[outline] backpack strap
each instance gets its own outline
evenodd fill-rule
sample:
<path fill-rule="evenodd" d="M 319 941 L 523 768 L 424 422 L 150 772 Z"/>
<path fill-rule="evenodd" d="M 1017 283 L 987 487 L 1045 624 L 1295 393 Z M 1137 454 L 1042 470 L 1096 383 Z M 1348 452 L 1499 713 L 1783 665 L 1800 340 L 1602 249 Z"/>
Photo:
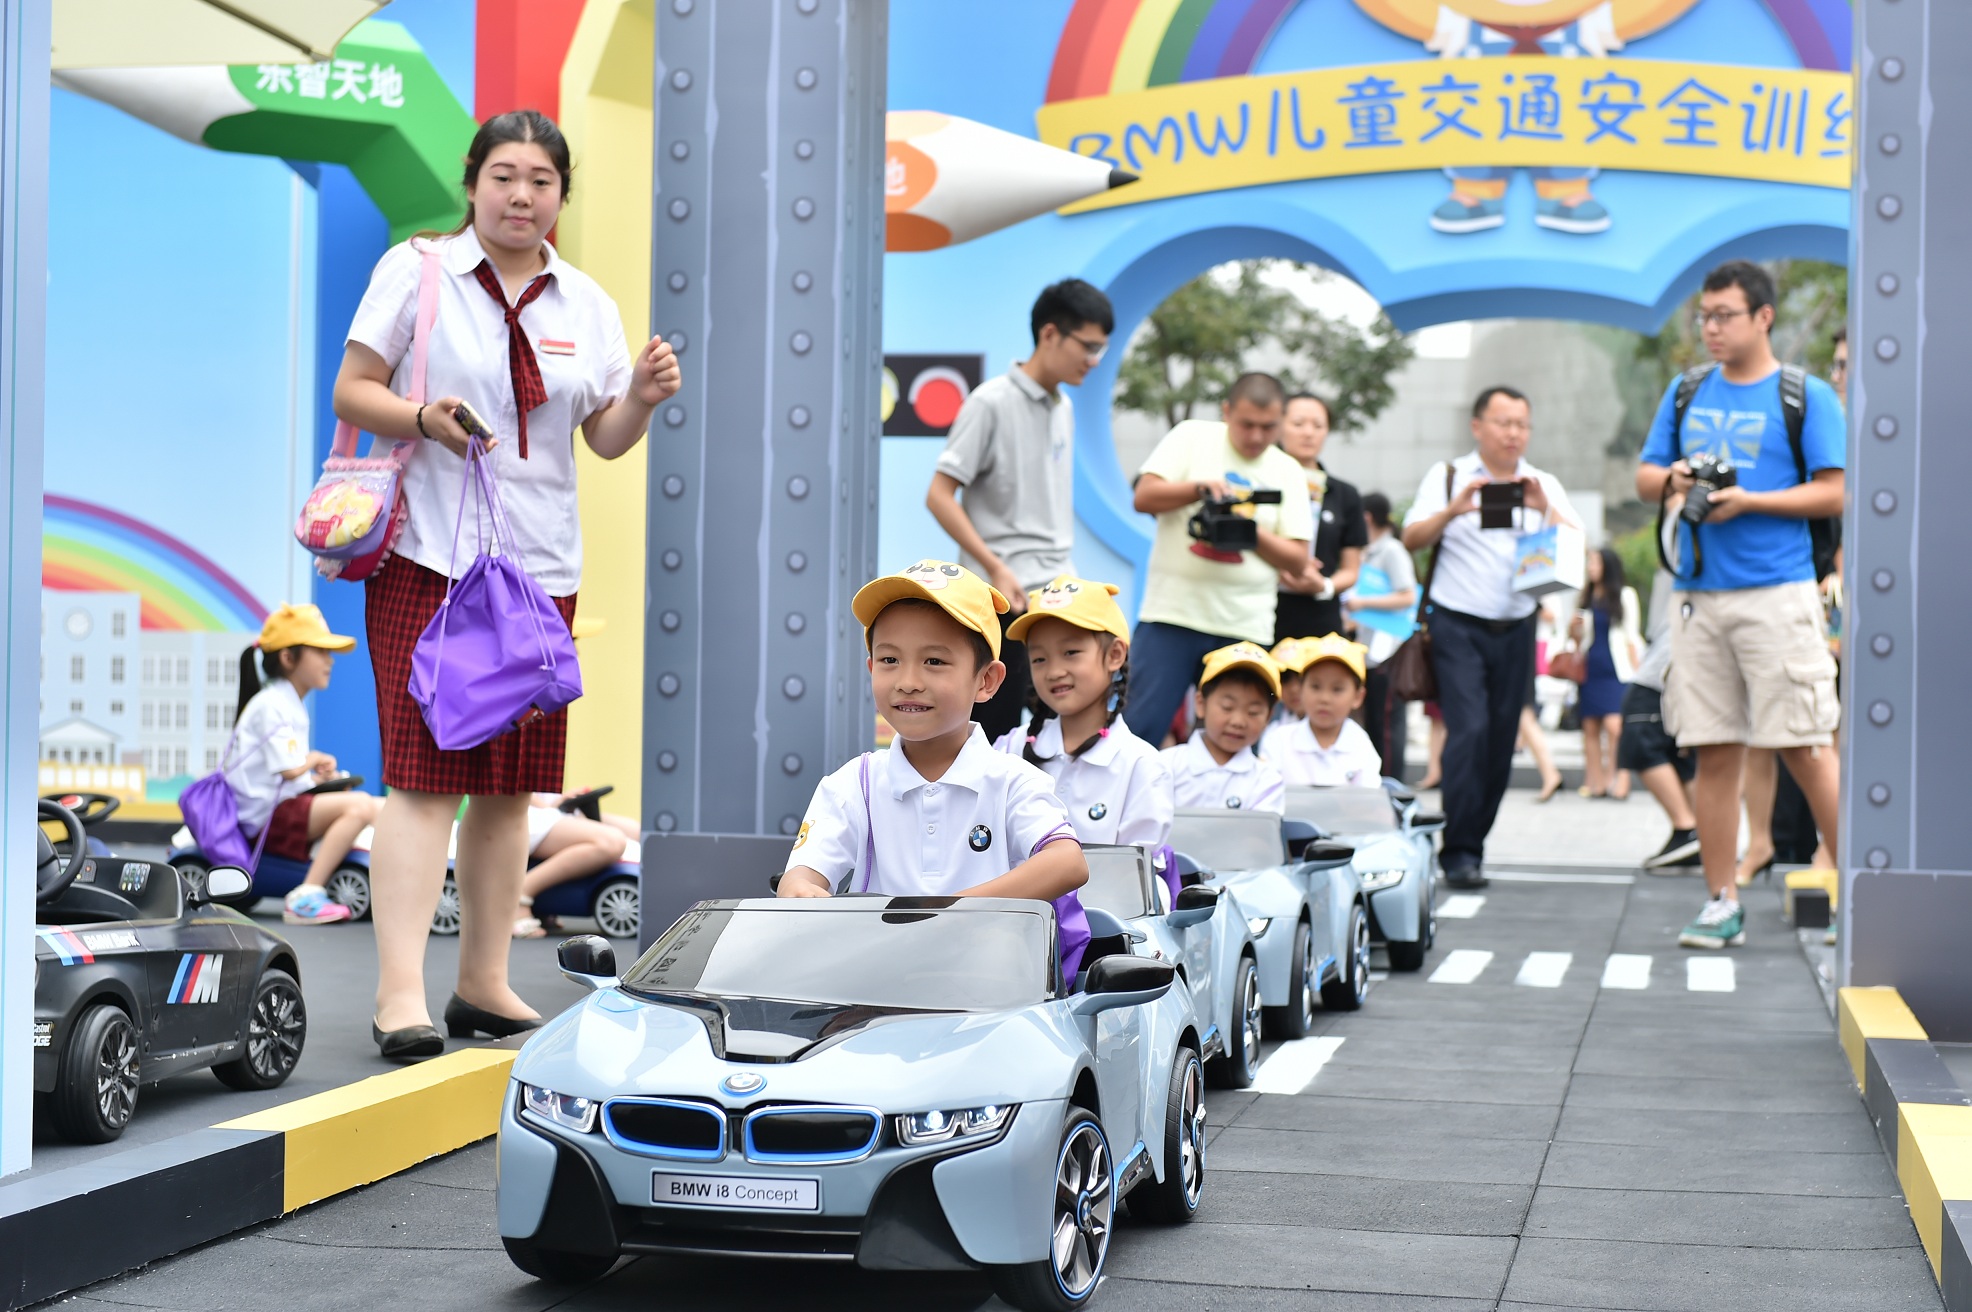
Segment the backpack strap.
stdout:
<path fill-rule="evenodd" d="M 1719 367 L 1717 362 L 1708 362 L 1688 369 L 1681 375 L 1674 398 L 1673 425 L 1671 435 L 1673 444 L 1674 460 L 1681 457 L 1681 435 L 1684 418 L 1700 386 Z"/>
<path fill-rule="evenodd" d="M 860 761 L 860 777 L 866 817 L 866 842 L 860 892 L 868 892 L 873 881 L 875 864 L 874 834 L 871 807 L 870 763 L 872 753 L 864 752 Z"/>
<path fill-rule="evenodd" d="M 1799 365 L 1782 364 L 1779 377 L 1780 399 L 1791 450 L 1799 482 L 1806 486 L 1812 479 L 1805 454 L 1804 437 L 1807 403 L 1807 374 Z M 1808 520 L 1812 557 L 1817 583 L 1833 572 L 1835 553 L 1840 544 L 1840 522 L 1838 518 L 1819 517 Z"/>

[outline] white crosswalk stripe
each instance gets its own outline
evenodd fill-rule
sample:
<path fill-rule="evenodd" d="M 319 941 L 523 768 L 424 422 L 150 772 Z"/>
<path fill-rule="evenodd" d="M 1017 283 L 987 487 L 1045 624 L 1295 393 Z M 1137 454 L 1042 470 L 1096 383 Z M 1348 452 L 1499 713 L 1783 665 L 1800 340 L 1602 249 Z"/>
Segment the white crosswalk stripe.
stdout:
<path fill-rule="evenodd" d="M 1613 953 L 1607 959 L 1600 983 L 1604 989 L 1640 990 L 1649 988 L 1653 957 L 1648 955 Z"/>
<path fill-rule="evenodd" d="M 1427 980 L 1431 983 L 1456 984 L 1468 984 L 1474 982 L 1496 955 L 1490 951 L 1467 949 L 1458 949 L 1449 953 Z"/>
<path fill-rule="evenodd" d="M 1470 919 L 1475 917 L 1486 901 L 1485 895 L 1469 894 L 1455 894 L 1446 897 L 1436 904 L 1436 913 L 1439 919 Z"/>
<path fill-rule="evenodd" d="M 1256 1073 L 1251 1089 L 1256 1093 L 1273 1094 L 1297 1094 L 1307 1087 L 1321 1068 L 1326 1064 L 1345 1041 L 1343 1037 L 1319 1036 L 1284 1042 L 1265 1059 Z"/>
<path fill-rule="evenodd" d="M 1734 992 L 1736 988 L 1736 975 L 1735 962 L 1728 956 L 1693 956 L 1686 959 L 1686 986 L 1688 991 L 1721 992 Z"/>
<path fill-rule="evenodd" d="M 1515 978 L 1514 985 L 1521 986 L 1547 988 L 1559 987 L 1572 961 L 1572 954 L 1564 952 L 1537 952 L 1528 953 Z"/>

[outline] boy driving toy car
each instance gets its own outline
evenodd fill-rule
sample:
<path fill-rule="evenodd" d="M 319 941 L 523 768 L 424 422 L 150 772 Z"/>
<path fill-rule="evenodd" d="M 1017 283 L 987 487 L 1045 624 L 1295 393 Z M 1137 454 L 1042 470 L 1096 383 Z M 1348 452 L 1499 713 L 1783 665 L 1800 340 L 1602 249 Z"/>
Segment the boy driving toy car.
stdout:
<path fill-rule="evenodd" d="M 1269 722 L 1280 693 L 1280 668 L 1265 650 L 1250 642 L 1240 642 L 1211 652 L 1205 657 L 1198 691 L 1199 727 L 1188 741 L 1160 753 L 1171 770 L 1177 807 L 1216 807 L 1283 812 L 1285 796 L 1283 777 L 1252 750 Z"/>
<path fill-rule="evenodd" d="M 1301 698 L 1305 719 L 1279 725 L 1267 732 L 1262 754 L 1290 785 L 1380 787 L 1382 763 L 1366 731 L 1350 715 L 1365 701 L 1366 647 L 1333 634 L 1304 641 L 1299 655 L 1304 661 Z"/>

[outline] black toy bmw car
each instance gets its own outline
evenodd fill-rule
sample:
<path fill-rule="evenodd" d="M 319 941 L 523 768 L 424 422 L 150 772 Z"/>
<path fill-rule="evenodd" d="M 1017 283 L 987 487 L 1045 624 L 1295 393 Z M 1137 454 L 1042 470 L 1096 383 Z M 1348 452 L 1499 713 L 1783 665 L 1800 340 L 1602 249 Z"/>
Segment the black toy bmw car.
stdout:
<path fill-rule="evenodd" d="M 235 1089 L 270 1089 L 291 1075 L 306 1040 L 306 1019 L 296 954 L 290 942 L 210 899 L 244 893 L 249 879 L 244 871 L 219 867 L 195 885 L 166 863 L 92 854 L 78 818 L 56 802 L 41 800 L 38 814 L 66 830 L 65 855 L 37 829 L 36 977 L 33 1081 L 38 1119 L 46 1116 L 60 1136 L 76 1142 L 114 1141 L 130 1123 L 142 1084 L 205 1068 Z"/>

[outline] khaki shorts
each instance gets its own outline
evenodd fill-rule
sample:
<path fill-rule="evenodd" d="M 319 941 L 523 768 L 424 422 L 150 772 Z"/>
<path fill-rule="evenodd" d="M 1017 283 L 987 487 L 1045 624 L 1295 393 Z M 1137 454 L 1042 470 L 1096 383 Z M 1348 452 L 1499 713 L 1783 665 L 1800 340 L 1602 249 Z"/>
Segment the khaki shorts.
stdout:
<path fill-rule="evenodd" d="M 1823 609 L 1816 584 L 1800 582 L 1769 587 L 1717 592 L 1678 592 L 1674 597 L 1671 617 L 1672 653 L 1663 702 L 1663 720 L 1681 748 L 1731 743 L 1767 748 L 1829 745 L 1839 720 L 1835 662 L 1827 647 Z"/>

